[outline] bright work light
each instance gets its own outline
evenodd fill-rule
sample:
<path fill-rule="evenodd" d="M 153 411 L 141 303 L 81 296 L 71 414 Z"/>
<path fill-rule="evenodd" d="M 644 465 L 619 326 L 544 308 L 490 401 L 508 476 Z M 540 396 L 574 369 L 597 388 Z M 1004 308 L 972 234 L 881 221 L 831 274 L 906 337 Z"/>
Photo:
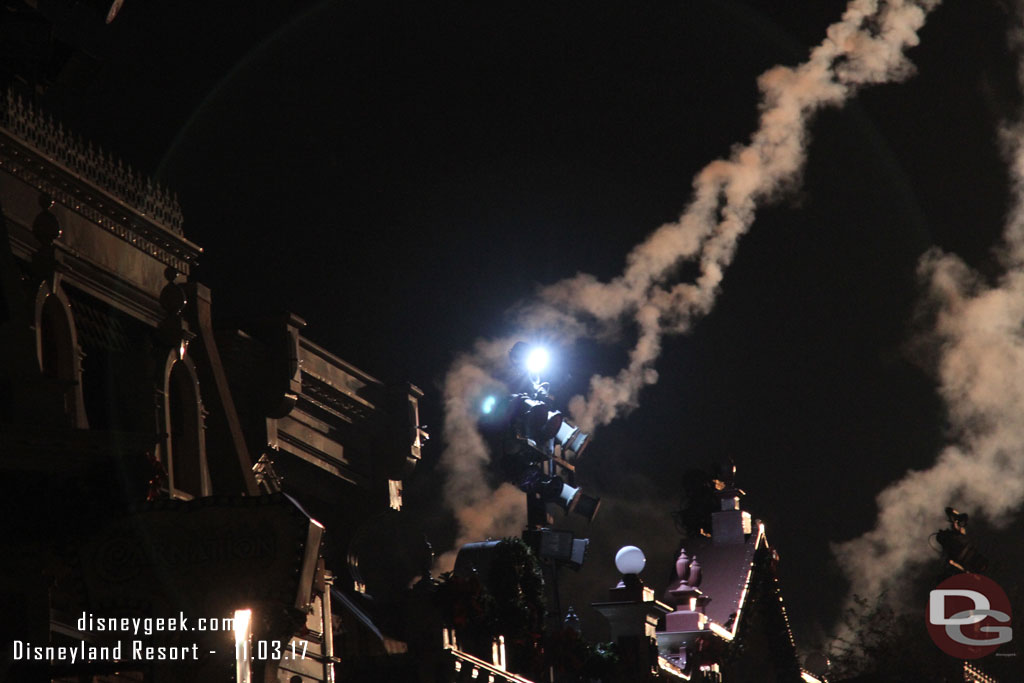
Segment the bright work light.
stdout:
<path fill-rule="evenodd" d="M 525 363 L 526 370 L 532 375 L 537 376 L 546 369 L 550 360 L 549 352 L 544 347 L 532 347 L 526 356 Z"/>
<path fill-rule="evenodd" d="M 540 374 L 548 367 L 550 360 L 550 353 L 548 349 L 542 346 L 519 341 L 515 343 L 510 351 L 509 356 L 513 366 L 526 373 L 537 383 Z"/>
<path fill-rule="evenodd" d="M 590 435 L 581 431 L 580 429 L 564 418 L 555 436 L 555 440 L 562 446 L 564 452 L 570 452 L 574 454 L 577 459 L 580 456 L 590 440 Z"/>

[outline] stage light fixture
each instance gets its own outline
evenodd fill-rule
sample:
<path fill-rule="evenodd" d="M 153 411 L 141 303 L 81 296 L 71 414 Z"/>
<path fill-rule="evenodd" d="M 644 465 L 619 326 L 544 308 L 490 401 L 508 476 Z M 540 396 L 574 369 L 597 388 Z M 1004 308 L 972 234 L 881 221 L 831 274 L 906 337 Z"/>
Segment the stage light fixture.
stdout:
<path fill-rule="evenodd" d="M 578 570 L 582 567 L 586 554 L 589 542 L 588 538 L 576 538 L 572 531 L 546 528 L 524 531 L 524 539 L 540 558 L 552 560 L 561 565 L 569 566 L 571 569 Z"/>
<path fill-rule="evenodd" d="M 561 446 L 563 450 L 573 453 L 578 457 L 589 443 L 590 439 L 590 435 L 582 432 L 582 430 L 574 425 L 563 417 L 562 422 L 554 438 Z"/>
<path fill-rule="evenodd" d="M 536 495 L 544 504 L 558 504 L 567 514 L 574 513 L 584 517 L 591 522 L 600 507 L 600 499 L 587 495 L 579 488 L 566 483 L 561 477 L 544 473 L 535 463 L 523 466 L 513 460 L 507 463 L 512 468 L 519 466 L 518 471 L 510 471 L 508 477 L 519 489 L 530 495 Z"/>
<path fill-rule="evenodd" d="M 948 521 L 953 528 L 964 528 L 969 519 L 969 515 L 966 513 L 962 513 L 951 507 L 945 507 L 945 513 Z"/>
<path fill-rule="evenodd" d="M 988 569 L 989 562 L 967 538 L 966 525 L 969 517 L 967 513 L 962 513 L 951 507 L 946 507 L 945 512 L 951 528 L 941 530 L 936 533 L 936 538 L 949 564 L 961 571 L 973 573 L 983 573 Z"/>
<path fill-rule="evenodd" d="M 600 499 L 587 495 L 579 488 L 566 483 L 558 476 L 549 479 L 552 490 L 557 485 L 562 486 L 555 497 L 546 498 L 546 502 L 557 502 L 567 514 L 572 513 L 585 517 L 588 521 L 592 521 L 600 506 Z"/>
<path fill-rule="evenodd" d="M 543 347 L 537 346 L 530 349 L 525 360 L 525 366 L 527 371 L 533 376 L 539 376 L 548 367 L 550 360 L 550 353 Z"/>
<path fill-rule="evenodd" d="M 493 417 L 483 423 L 499 423 L 504 426 L 501 438 L 501 463 L 506 479 L 531 496 L 533 510 L 542 509 L 544 504 L 557 504 L 568 513 L 573 512 L 592 520 L 598 511 L 601 499 L 587 495 L 555 474 L 556 467 L 567 467 L 570 474 L 574 468 L 567 461 L 556 457 L 556 444 L 560 446 L 562 459 L 579 455 L 591 437 L 566 420 L 561 412 L 553 409 L 548 383 L 541 381 L 540 373 L 550 364 L 551 354 L 545 347 L 520 341 L 515 343 L 509 352 L 510 364 L 519 371 L 529 375 L 530 390 L 512 394 L 503 400 L 484 398 L 480 406 L 483 415 L 497 412 L 499 419 Z"/>
<path fill-rule="evenodd" d="M 550 454 L 553 445 L 551 441 L 555 438 L 562 426 L 563 420 L 561 413 L 549 410 L 547 402 L 530 398 L 525 394 L 514 395 L 512 426 L 517 438 L 526 439 L 531 447 L 535 448 L 545 455 Z"/>
<path fill-rule="evenodd" d="M 545 347 L 520 341 L 515 343 L 509 353 L 509 357 L 512 365 L 528 375 L 537 389 L 540 383 L 540 374 L 547 369 L 551 361 L 551 352 Z"/>

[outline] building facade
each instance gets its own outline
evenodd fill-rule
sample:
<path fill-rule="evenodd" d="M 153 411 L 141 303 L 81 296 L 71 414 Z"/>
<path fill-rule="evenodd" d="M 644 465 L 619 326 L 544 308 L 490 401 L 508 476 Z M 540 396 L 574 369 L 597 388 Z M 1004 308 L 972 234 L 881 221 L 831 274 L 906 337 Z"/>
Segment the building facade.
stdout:
<path fill-rule="evenodd" d="M 0 428 L 0 482 L 5 540 L 0 583 L 0 681 L 344 681 L 333 638 L 336 629 L 353 641 L 364 638 L 364 655 L 403 647 L 387 639 L 351 598 L 361 587 L 354 581 L 335 587 L 336 568 L 345 568 L 347 544 L 376 513 L 400 510 L 403 483 L 420 456 L 419 390 L 411 385 L 387 386 L 304 337 L 302 320 L 290 314 L 221 329 L 215 327 L 210 290 L 189 276 L 203 250 L 184 235 L 179 202 L 166 190 L 83 142 L 9 90 L 0 115 Z M 247 613 L 249 626 L 235 634 Z"/>

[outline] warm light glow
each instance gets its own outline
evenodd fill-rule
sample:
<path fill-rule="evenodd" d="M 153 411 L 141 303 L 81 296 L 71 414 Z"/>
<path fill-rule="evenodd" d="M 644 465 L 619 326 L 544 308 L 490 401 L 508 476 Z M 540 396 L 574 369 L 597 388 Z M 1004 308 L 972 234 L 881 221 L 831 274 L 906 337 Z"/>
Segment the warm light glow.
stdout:
<path fill-rule="evenodd" d="M 635 546 L 623 546 L 617 553 L 615 557 L 615 563 L 619 572 L 623 574 L 639 574 L 643 569 L 646 562 L 646 558 L 642 550 Z"/>
<path fill-rule="evenodd" d="M 492 662 L 495 667 L 504 671 L 506 667 L 506 654 L 504 636 L 500 635 L 492 641 Z"/>
<path fill-rule="evenodd" d="M 533 347 L 529 352 L 525 361 L 525 366 L 528 372 L 532 375 L 538 375 L 547 368 L 550 359 L 549 352 L 544 347 Z"/>
<path fill-rule="evenodd" d="M 658 660 L 658 665 L 661 671 L 675 678 L 690 680 L 690 676 L 685 674 L 682 669 L 681 669 L 663 656 L 659 655 Z"/>
<path fill-rule="evenodd" d="M 248 640 L 250 631 L 251 613 L 251 609 L 235 610 L 233 624 L 236 644 Z"/>
<path fill-rule="evenodd" d="M 732 641 L 735 636 L 732 632 L 727 630 L 713 621 L 709 621 L 708 626 L 712 632 L 727 641 Z"/>
<path fill-rule="evenodd" d="M 251 683 L 250 654 L 249 650 L 251 630 L 251 621 L 252 611 L 248 609 L 234 611 L 233 625 L 235 639 L 236 683 Z"/>

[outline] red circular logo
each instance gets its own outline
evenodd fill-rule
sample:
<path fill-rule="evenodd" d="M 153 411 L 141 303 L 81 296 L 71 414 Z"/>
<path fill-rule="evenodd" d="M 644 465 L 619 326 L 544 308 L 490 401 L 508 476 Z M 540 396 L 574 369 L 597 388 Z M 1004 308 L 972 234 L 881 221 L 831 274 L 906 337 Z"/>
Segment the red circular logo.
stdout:
<path fill-rule="evenodd" d="M 938 647 L 948 654 L 959 659 L 975 659 L 991 654 L 1002 644 L 1010 641 L 1012 636 L 1010 600 L 1000 586 L 985 576 L 967 573 L 956 575 L 944 581 L 935 589 L 930 592 L 926 618 L 929 634 Z"/>

